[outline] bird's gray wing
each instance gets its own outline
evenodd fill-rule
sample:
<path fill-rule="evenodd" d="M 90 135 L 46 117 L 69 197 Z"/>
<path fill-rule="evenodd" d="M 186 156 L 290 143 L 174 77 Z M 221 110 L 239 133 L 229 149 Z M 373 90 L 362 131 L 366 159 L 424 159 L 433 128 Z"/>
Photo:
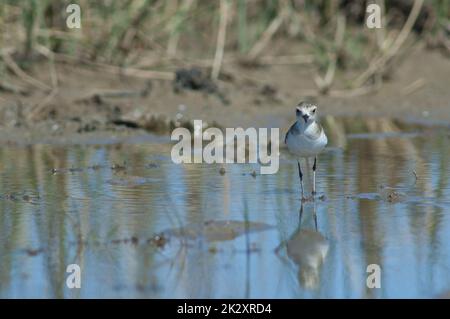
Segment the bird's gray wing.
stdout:
<path fill-rule="evenodd" d="M 293 134 L 295 135 L 298 134 L 298 130 L 299 131 L 296 125 L 296 123 L 294 123 L 289 129 L 286 134 L 285 137 L 284 141 L 286 145 L 288 135 Z"/>

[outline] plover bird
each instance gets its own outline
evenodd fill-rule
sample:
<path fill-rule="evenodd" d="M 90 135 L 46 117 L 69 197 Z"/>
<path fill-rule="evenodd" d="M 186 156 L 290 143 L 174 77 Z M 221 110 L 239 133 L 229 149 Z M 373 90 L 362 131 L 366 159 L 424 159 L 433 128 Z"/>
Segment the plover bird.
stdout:
<path fill-rule="evenodd" d="M 327 137 L 321 125 L 316 122 L 317 112 L 317 106 L 314 104 L 306 102 L 300 102 L 296 107 L 296 114 L 297 120 L 289 129 L 285 137 L 285 143 L 291 153 L 297 157 L 298 167 L 301 187 L 302 199 L 304 199 L 303 176 L 300 163 L 300 159 L 305 158 L 307 162 L 309 158 L 314 158 L 313 171 L 313 188 L 312 195 L 314 196 L 316 192 L 316 179 L 317 157 L 319 153 L 323 151 L 328 141 Z"/>

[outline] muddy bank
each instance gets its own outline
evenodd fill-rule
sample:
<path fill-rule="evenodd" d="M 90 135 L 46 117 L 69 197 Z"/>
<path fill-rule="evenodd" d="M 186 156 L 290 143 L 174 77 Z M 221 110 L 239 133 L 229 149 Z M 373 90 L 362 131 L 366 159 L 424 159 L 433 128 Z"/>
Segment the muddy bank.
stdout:
<path fill-rule="evenodd" d="M 426 50 L 423 45 L 415 45 L 407 58 L 398 60 L 396 66 L 378 91 L 360 96 L 351 96 L 359 92 L 351 92 L 345 89 L 349 74 L 338 74 L 336 82 L 344 96 L 311 96 L 315 86 L 313 78 L 314 71 L 311 67 L 303 65 L 269 65 L 261 66 L 225 65 L 221 79 L 215 84 L 204 75 L 205 70 L 186 67 L 177 71 L 175 80 L 148 80 L 111 74 L 85 66 L 59 62 L 55 67 L 59 85 L 56 92 L 43 92 L 23 84 L 20 79 L 10 76 L 7 83 L 12 86 L 0 89 L 0 143 L 24 143 L 51 142 L 74 143 L 110 137 L 121 139 L 153 133 L 167 137 L 171 129 L 177 126 L 189 126 L 192 119 L 201 119 L 210 125 L 222 127 L 279 127 L 285 130 L 293 119 L 292 108 L 298 101 L 306 99 L 314 100 L 320 105 L 320 115 L 344 116 L 387 117 L 428 123 L 450 125 L 450 93 L 448 89 L 448 80 L 450 76 L 450 60 L 438 51 Z M 29 71 L 36 79 L 49 84 L 52 76 L 46 61 L 33 65 Z"/>

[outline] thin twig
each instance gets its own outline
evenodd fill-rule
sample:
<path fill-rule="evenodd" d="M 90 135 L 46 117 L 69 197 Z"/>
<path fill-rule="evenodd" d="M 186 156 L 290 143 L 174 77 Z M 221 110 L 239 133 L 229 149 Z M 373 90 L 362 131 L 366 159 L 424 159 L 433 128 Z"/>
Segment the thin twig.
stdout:
<path fill-rule="evenodd" d="M 68 62 L 81 62 L 88 65 L 98 68 L 110 73 L 120 75 L 141 78 L 147 79 L 162 80 L 170 80 L 170 81 L 174 79 L 174 73 L 170 72 L 145 70 L 124 67 L 124 68 L 106 64 L 96 62 L 86 59 L 80 59 L 64 54 L 59 54 L 54 53 L 56 60 Z"/>
<path fill-rule="evenodd" d="M 249 60 L 238 55 L 227 54 L 227 57 L 223 57 L 222 64 L 241 64 L 247 62 L 251 64 L 258 65 L 284 65 L 307 64 L 312 64 L 314 61 L 314 56 L 305 54 L 301 55 L 283 55 L 279 56 L 273 55 L 262 56 L 256 60 Z M 212 66 L 215 60 L 211 59 L 192 59 L 186 58 L 182 60 L 178 59 L 167 60 L 167 63 L 178 63 L 184 65 L 194 65 L 207 68 Z M 140 64 L 140 66 L 148 66 L 152 64 Z"/>
<path fill-rule="evenodd" d="M 314 79 L 319 89 L 319 91 L 324 92 L 328 91 L 331 86 L 334 79 L 336 69 L 337 65 L 337 56 L 342 47 L 344 39 L 346 23 L 345 16 L 340 14 L 337 18 L 337 25 L 334 43 L 334 51 L 330 55 L 330 60 L 328 66 L 327 71 L 323 79 L 317 74 Z"/>
<path fill-rule="evenodd" d="M 352 89 L 344 90 L 331 90 L 328 92 L 329 96 L 343 98 L 353 97 L 365 95 L 371 93 L 375 92 L 381 87 L 378 85 L 368 85 L 364 86 Z"/>
<path fill-rule="evenodd" d="M 416 91 L 425 86 L 426 82 L 423 78 L 422 78 L 415 80 L 415 81 L 403 88 L 402 93 L 403 95 L 407 95 L 411 94 Z"/>
<path fill-rule="evenodd" d="M 383 69 L 385 65 L 391 58 L 395 56 L 409 35 L 413 27 L 422 7 L 424 0 L 415 0 L 413 6 L 409 15 L 402 29 L 392 45 L 388 50 L 379 57 L 373 59 L 366 70 L 356 79 L 354 83 L 354 87 L 359 87 L 363 85 L 371 76 Z"/>
<path fill-rule="evenodd" d="M 55 66 L 55 60 L 54 53 L 50 50 L 44 46 L 40 45 L 36 45 L 36 50 L 43 55 L 49 59 L 50 67 L 50 73 L 52 84 L 53 89 L 57 88 L 59 85 L 59 81 Z"/>
<path fill-rule="evenodd" d="M 181 23 L 182 22 L 179 20 L 183 20 L 185 15 L 188 13 L 194 2 L 194 0 L 186 0 L 182 2 L 180 11 L 176 13 L 176 17 L 174 19 L 173 25 L 172 29 L 173 29 L 168 42 L 167 53 L 168 55 L 172 57 L 176 55 L 179 40 L 180 36 L 179 27 Z"/>
<path fill-rule="evenodd" d="M 34 106 L 33 106 L 31 111 L 28 113 L 27 118 L 29 121 L 34 119 L 35 115 L 39 113 L 46 105 L 52 101 L 57 94 L 58 92 L 58 88 L 54 88 L 43 100 Z"/>
<path fill-rule="evenodd" d="M 263 56 L 258 59 L 258 63 L 260 64 L 267 65 L 280 65 L 301 64 L 309 64 L 314 62 L 314 56 L 312 55 L 289 55 L 285 56 Z"/>
<path fill-rule="evenodd" d="M 45 91 L 50 91 L 52 88 L 44 83 L 34 78 L 23 71 L 15 62 L 7 51 L 3 51 L 2 56 L 3 60 L 8 68 L 20 78 L 25 82 L 35 87 Z"/>
<path fill-rule="evenodd" d="M 385 31 L 386 22 L 385 13 L 385 5 L 384 0 L 375 0 L 376 4 L 380 7 L 381 11 L 380 13 L 381 17 L 381 28 L 376 28 L 376 37 L 378 49 L 383 50 L 384 50 L 386 44 L 385 39 L 386 32 Z"/>
<path fill-rule="evenodd" d="M 269 43 L 270 41 L 277 31 L 282 24 L 285 18 L 285 11 L 283 8 L 278 15 L 272 21 L 267 28 L 263 33 L 261 37 L 252 48 L 249 52 L 248 57 L 250 59 L 255 59 L 264 49 Z"/>
<path fill-rule="evenodd" d="M 227 21 L 228 19 L 229 4 L 228 0 L 220 0 L 220 16 L 219 29 L 217 39 L 216 51 L 211 74 L 212 79 L 217 80 L 219 75 L 223 59 L 226 36 Z"/>
<path fill-rule="evenodd" d="M 135 69 L 131 68 L 122 68 L 110 65 L 104 65 L 102 68 L 106 71 L 115 74 L 140 78 L 146 79 L 169 80 L 174 80 L 174 73 L 172 72 L 155 71 Z"/>
<path fill-rule="evenodd" d="M 82 97 L 75 100 L 76 103 L 90 101 L 94 99 L 109 98 L 123 98 L 142 97 L 148 94 L 149 89 L 147 88 L 141 90 L 112 90 L 98 89 L 94 89 L 88 94 Z"/>
<path fill-rule="evenodd" d="M 10 83 L 7 83 L 3 81 L 0 81 L 0 91 L 3 91 L 12 93 L 17 94 L 26 95 L 30 92 L 25 89 L 21 87 L 19 87 Z"/>

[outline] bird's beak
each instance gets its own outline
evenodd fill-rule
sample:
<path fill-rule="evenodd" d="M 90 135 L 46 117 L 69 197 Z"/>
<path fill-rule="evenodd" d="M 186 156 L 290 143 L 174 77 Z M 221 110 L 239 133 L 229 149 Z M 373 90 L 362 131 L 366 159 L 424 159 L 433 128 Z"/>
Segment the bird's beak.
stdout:
<path fill-rule="evenodd" d="M 304 120 L 306 124 L 307 122 L 309 118 L 310 117 L 306 114 L 302 115 L 302 117 Z"/>

